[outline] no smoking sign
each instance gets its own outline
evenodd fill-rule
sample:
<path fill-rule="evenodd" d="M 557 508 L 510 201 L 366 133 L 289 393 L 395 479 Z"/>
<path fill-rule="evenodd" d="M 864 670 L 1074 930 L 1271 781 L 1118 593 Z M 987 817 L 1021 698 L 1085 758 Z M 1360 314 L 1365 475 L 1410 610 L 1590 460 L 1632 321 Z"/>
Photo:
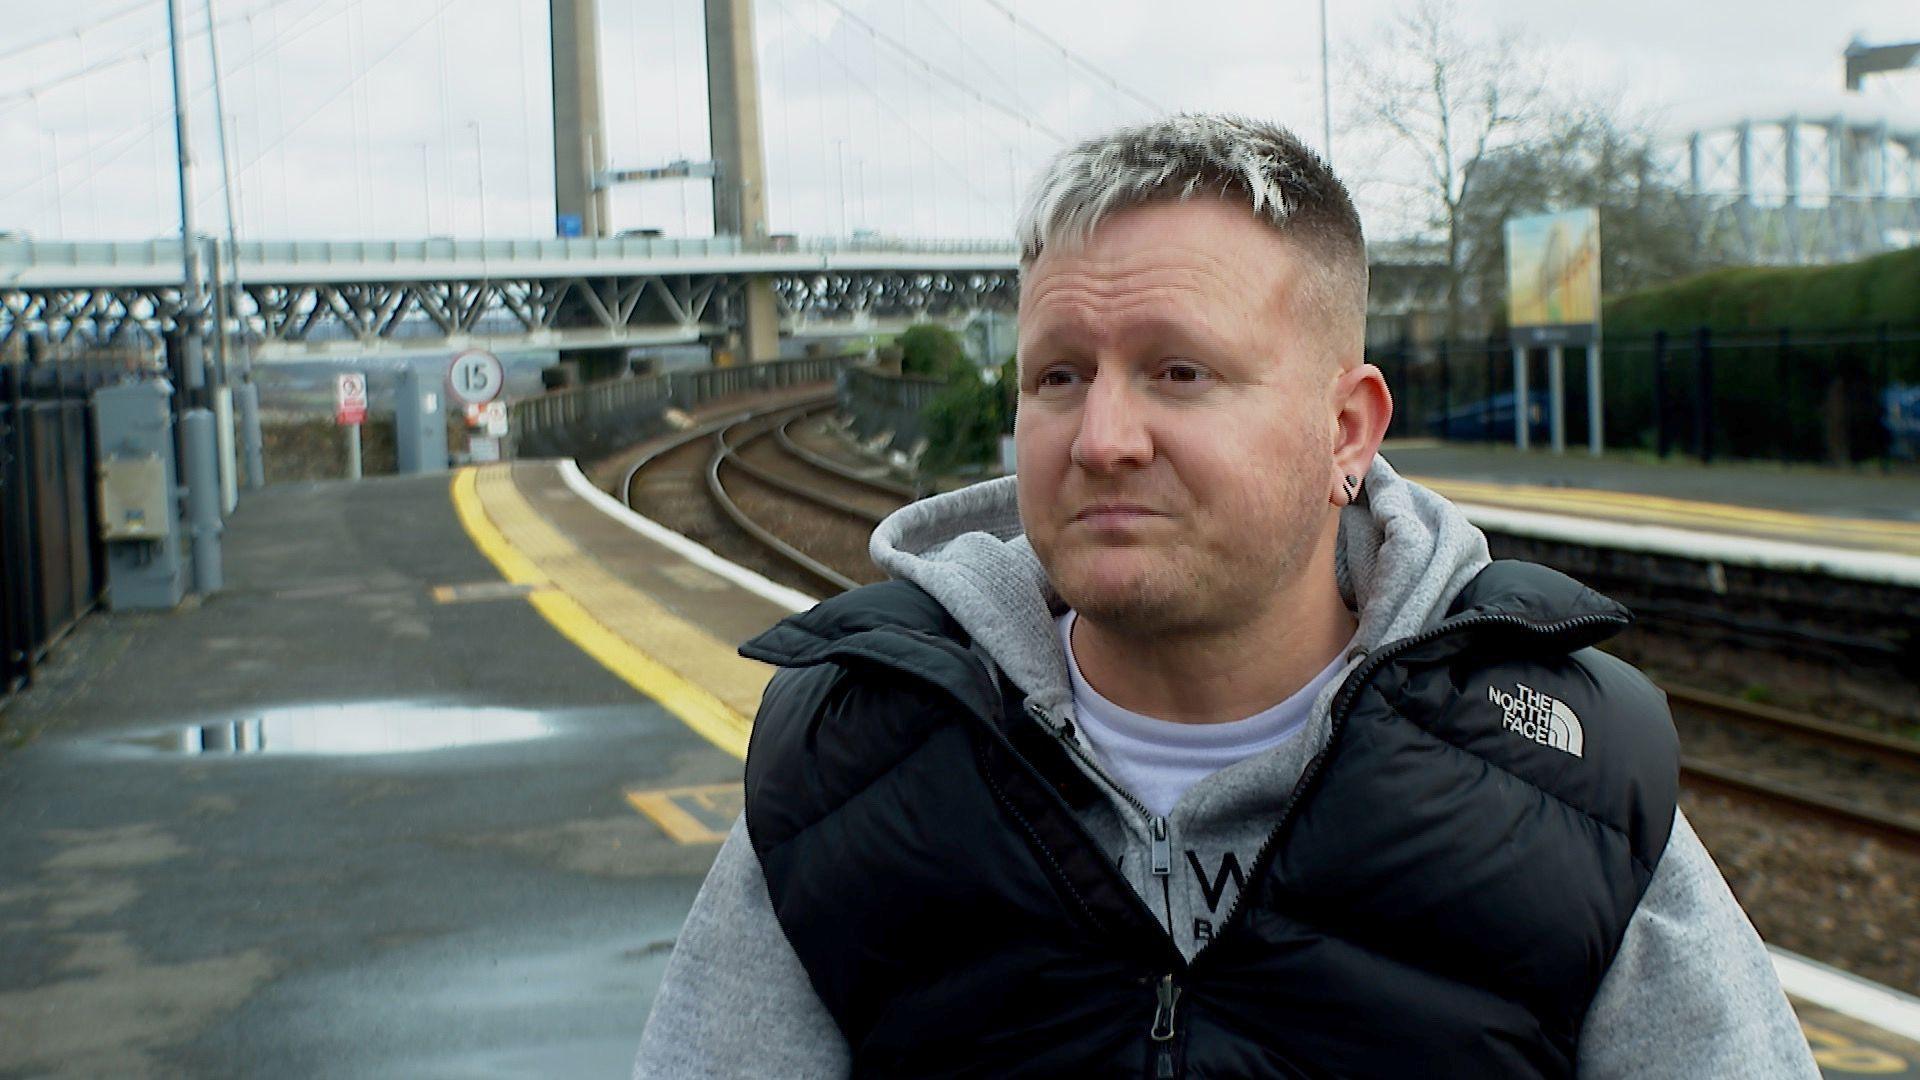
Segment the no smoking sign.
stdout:
<path fill-rule="evenodd" d="M 356 372 L 340 373 L 336 378 L 336 424 L 340 426 L 357 426 L 363 423 L 368 409 L 368 400 L 365 374 Z"/>

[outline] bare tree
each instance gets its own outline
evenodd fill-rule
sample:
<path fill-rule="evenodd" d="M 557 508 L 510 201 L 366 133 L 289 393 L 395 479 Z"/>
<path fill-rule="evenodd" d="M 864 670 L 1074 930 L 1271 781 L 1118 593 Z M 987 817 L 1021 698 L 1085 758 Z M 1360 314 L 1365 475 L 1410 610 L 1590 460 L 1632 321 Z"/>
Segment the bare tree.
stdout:
<path fill-rule="evenodd" d="M 1487 154 L 1477 170 L 1473 190 L 1455 211 L 1456 229 L 1463 238 L 1459 278 L 1464 309 L 1498 323 L 1505 290 L 1504 225 L 1509 218 L 1572 207 L 1595 206 L 1600 218 L 1603 285 L 1610 294 L 1632 292 L 1704 270 L 1724 262 L 1723 254 L 1698 243 L 1700 208 L 1681 188 L 1676 174 L 1660 155 L 1648 124 L 1620 118 L 1608 104 L 1553 108 L 1540 133 L 1521 144 Z"/>
<path fill-rule="evenodd" d="M 1369 41 L 1350 50 L 1344 78 L 1348 111 L 1359 127 L 1387 134 L 1388 144 L 1417 162 L 1411 193 L 1427 227 L 1442 241 L 1448 270 L 1445 333 L 1456 338 L 1463 328 L 1465 270 L 1470 252 L 1461 211 L 1474 198 L 1482 169 L 1490 156 L 1519 144 L 1538 131 L 1543 107 L 1543 79 L 1529 52 L 1510 33 L 1475 39 L 1463 34 L 1453 0 L 1416 0 Z"/>

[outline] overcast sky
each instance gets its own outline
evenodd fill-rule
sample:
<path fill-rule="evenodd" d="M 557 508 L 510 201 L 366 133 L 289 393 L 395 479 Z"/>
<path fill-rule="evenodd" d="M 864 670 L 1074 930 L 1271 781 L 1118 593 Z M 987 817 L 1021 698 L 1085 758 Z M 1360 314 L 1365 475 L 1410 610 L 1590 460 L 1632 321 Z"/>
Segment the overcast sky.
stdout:
<path fill-rule="evenodd" d="M 1275 119 L 1321 142 L 1320 43 L 1317 0 L 1185 0 L 1027 0 L 997 8 L 990 0 L 755 0 L 773 230 L 814 236 L 860 229 L 909 236 L 1006 236 L 1015 191 L 1062 141 L 1161 110 L 1228 110 Z M 214 0 L 242 239 L 551 235 L 553 224 L 547 0 Z M 179 229 L 163 0 L 7 1 L 0 48 L 0 227 L 42 239 L 148 239 Z M 1842 83 L 1841 51 L 1855 34 L 1872 43 L 1920 41 L 1920 7 L 1912 0 L 1620 0 L 1604 5 L 1543 5 L 1534 0 L 1457 0 L 1459 28 L 1469 40 L 1517 32 L 1549 70 L 1555 94 L 1607 99 L 1636 116 L 1682 128 L 1691 116 L 1830 105 Z M 708 155 L 701 0 L 600 0 L 602 89 L 611 164 L 631 168 Z M 1342 0 L 1331 7 L 1336 165 L 1355 187 L 1373 236 L 1411 229 L 1399 163 L 1351 125 L 1350 65 L 1402 5 L 1391 0 Z M 225 229 L 202 0 L 183 0 L 191 31 L 188 65 L 199 228 Z M 712 225 L 704 183 L 671 182 L 619 189 L 613 196 L 614 226 L 705 236 Z M 1920 70 L 1869 81 L 1868 96 L 1881 106 L 1920 116 Z"/>

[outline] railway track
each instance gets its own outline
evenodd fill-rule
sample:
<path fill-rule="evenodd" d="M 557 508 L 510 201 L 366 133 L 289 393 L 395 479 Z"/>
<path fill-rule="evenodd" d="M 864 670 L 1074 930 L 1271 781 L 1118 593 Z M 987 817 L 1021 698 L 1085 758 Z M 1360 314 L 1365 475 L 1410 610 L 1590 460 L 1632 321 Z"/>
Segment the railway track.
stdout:
<path fill-rule="evenodd" d="M 1920 850 L 1920 743 L 1906 739 L 1668 683 L 1665 689 L 1683 738 L 1682 777 L 1691 784 L 1744 800 L 1758 801 L 1827 822 L 1855 834 L 1867 835 Z"/>
<path fill-rule="evenodd" d="M 886 513 L 911 500 L 912 492 L 799 448 L 788 427 L 831 407 L 832 398 L 824 397 L 763 412 L 737 414 L 693 429 L 636 460 L 625 475 L 621 494 L 628 507 L 663 519 L 666 524 L 740 561 L 774 570 L 775 576 L 814 595 L 830 595 L 880 578 L 865 557 L 865 537 Z"/>
<path fill-rule="evenodd" d="M 698 472 L 707 505 L 751 546 L 747 554 L 735 543 L 727 554 L 758 566 L 775 560 L 790 582 L 816 595 L 830 595 L 876 578 L 865 557 L 865 537 L 884 515 L 913 498 L 911 488 L 809 449 L 794 435 L 794 427 L 830 407 L 828 398 L 764 413 L 733 416 L 689 432 L 634 464 L 622 488 L 629 507 L 657 513 L 641 491 L 645 475 Z M 1690 785 L 1782 808 L 1842 829 L 1920 850 L 1920 743 L 1669 683 L 1663 684 L 1683 736 L 1682 776 Z M 663 514 L 669 524 L 714 547 L 711 529 L 689 521 L 683 508 Z"/>

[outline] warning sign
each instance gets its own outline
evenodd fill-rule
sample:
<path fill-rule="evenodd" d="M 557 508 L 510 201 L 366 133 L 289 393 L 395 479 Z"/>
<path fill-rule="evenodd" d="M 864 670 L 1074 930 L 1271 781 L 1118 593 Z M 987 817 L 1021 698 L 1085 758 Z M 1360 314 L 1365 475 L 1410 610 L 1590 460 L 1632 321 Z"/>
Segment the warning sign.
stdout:
<path fill-rule="evenodd" d="M 366 377 L 362 372 L 340 373 L 336 378 L 336 424 L 340 426 L 359 426 L 365 421 L 368 405 Z"/>

